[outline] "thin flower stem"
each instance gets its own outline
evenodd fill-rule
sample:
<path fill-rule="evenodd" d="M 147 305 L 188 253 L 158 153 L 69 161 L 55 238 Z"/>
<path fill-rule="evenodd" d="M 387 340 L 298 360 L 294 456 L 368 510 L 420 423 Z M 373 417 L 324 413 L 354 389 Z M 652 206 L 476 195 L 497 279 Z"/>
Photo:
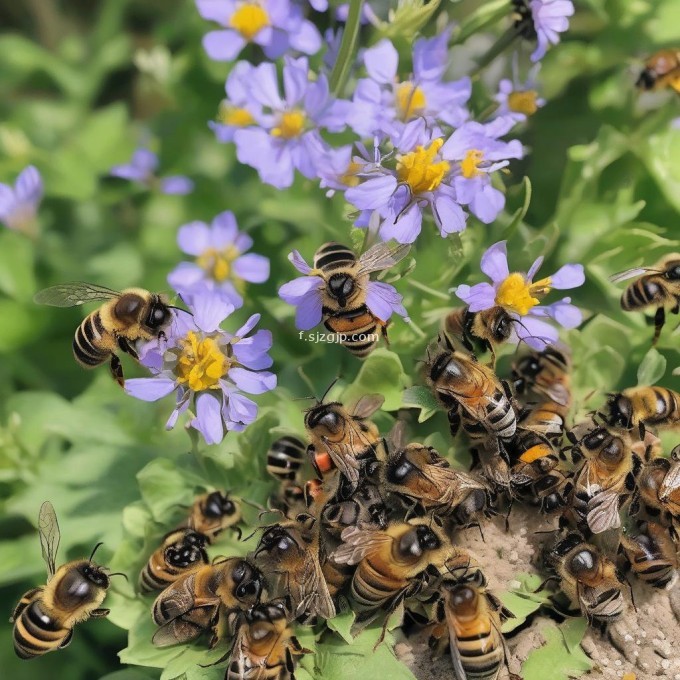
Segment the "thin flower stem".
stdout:
<path fill-rule="evenodd" d="M 415 280 L 409 278 L 407 280 L 408 284 L 421 290 L 433 296 L 446 301 L 450 301 L 450 297 L 445 294 L 435 290 Z"/>
<path fill-rule="evenodd" d="M 336 62 L 330 77 L 330 88 L 332 93 L 337 97 L 341 96 L 348 77 L 356 49 L 364 0 L 350 0 L 349 12 Z"/>
<path fill-rule="evenodd" d="M 426 335 L 424 331 L 412 320 L 410 320 L 408 324 L 416 333 L 418 335 L 422 338 L 426 337 Z"/>
<path fill-rule="evenodd" d="M 505 31 L 491 48 L 480 59 L 476 67 L 469 76 L 474 79 L 484 69 L 490 64 L 504 51 L 511 45 L 520 34 L 516 26 L 512 26 Z"/>

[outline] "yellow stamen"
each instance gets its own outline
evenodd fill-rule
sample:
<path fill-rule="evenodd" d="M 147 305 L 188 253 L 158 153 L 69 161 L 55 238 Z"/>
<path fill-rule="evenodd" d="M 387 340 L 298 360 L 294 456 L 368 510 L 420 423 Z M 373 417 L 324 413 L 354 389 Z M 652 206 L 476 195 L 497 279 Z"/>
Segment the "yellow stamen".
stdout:
<path fill-rule="evenodd" d="M 217 117 L 218 121 L 226 125 L 238 127 L 245 127 L 254 123 L 255 121 L 252 115 L 247 109 L 235 107 L 234 107 L 227 104 L 220 106 Z"/>
<path fill-rule="evenodd" d="M 537 98 L 538 96 L 536 91 L 532 90 L 526 91 L 514 91 L 509 94 L 507 100 L 509 109 L 514 112 L 521 113 L 528 116 L 535 114 L 538 109 Z"/>
<path fill-rule="evenodd" d="M 304 130 L 306 119 L 304 112 L 295 110 L 282 113 L 278 126 L 271 129 L 271 134 L 276 137 L 281 137 L 285 139 L 292 139 L 300 136 Z"/>
<path fill-rule="evenodd" d="M 344 174 L 339 177 L 339 181 L 343 184 L 347 186 L 352 187 L 357 186 L 360 182 L 360 178 L 356 175 L 361 169 L 361 164 L 355 161 L 351 161 L 347 167 Z"/>
<path fill-rule="evenodd" d="M 396 89 L 396 104 L 400 120 L 406 122 L 422 114 L 426 106 L 426 98 L 424 93 L 421 88 L 407 81 L 398 85 Z"/>
<path fill-rule="evenodd" d="M 215 340 L 209 337 L 202 339 L 193 331 L 189 331 L 184 339 L 179 344 L 181 350 L 175 370 L 180 384 L 187 384 L 192 391 L 201 391 L 219 388 L 219 381 L 228 371 L 232 362 L 223 352 Z"/>
<path fill-rule="evenodd" d="M 443 144 L 443 139 L 439 138 L 433 141 L 428 147 L 418 146 L 415 151 L 404 154 L 397 158 L 397 173 L 399 181 L 408 184 L 413 194 L 417 194 L 436 190 L 450 170 L 450 164 L 443 160 L 436 162 L 434 160 Z"/>
<path fill-rule="evenodd" d="M 196 263 L 210 275 L 216 282 L 222 282 L 229 278 L 231 271 L 231 263 L 238 257 L 239 253 L 237 249 L 232 245 L 220 250 L 213 248 L 208 248 L 196 258 Z"/>
<path fill-rule="evenodd" d="M 230 19 L 230 23 L 231 27 L 241 34 L 247 41 L 251 41 L 261 30 L 271 24 L 267 11 L 258 4 L 248 3 L 240 6 L 232 15 Z"/>
<path fill-rule="evenodd" d="M 533 283 L 528 282 L 523 274 L 519 273 L 511 273 L 499 286 L 496 292 L 495 303 L 522 316 L 527 314 L 533 307 L 539 304 L 539 298 L 550 292 L 551 280 L 549 277 Z"/>
<path fill-rule="evenodd" d="M 465 157 L 461 162 L 461 169 L 463 177 L 469 179 L 475 177 L 480 174 L 479 167 L 483 159 L 483 152 L 479 150 L 473 149 L 468 151 L 467 152 Z"/>

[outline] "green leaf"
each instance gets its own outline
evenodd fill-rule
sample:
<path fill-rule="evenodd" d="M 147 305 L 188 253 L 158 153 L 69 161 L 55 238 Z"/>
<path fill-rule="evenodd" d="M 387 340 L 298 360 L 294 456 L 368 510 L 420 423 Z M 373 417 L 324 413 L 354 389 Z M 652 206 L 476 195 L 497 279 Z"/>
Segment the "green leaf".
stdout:
<path fill-rule="evenodd" d="M 354 638 L 350 632 L 356 618 L 355 612 L 349 610 L 339 614 L 326 622 L 329 628 L 337 633 L 343 638 L 346 643 L 353 644 Z"/>
<path fill-rule="evenodd" d="M 503 625 L 502 632 L 507 633 L 513 630 L 525 622 L 529 615 L 536 611 L 543 605 L 550 600 L 550 593 L 546 591 L 533 592 L 540 586 L 542 580 L 537 574 L 520 574 L 515 578 L 519 582 L 519 586 L 509 591 L 499 593 L 499 597 L 505 606 L 514 614 L 515 618 L 508 619 Z"/>
<path fill-rule="evenodd" d="M 402 399 L 402 407 L 407 408 L 416 408 L 420 409 L 418 420 L 419 423 L 425 422 L 435 414 L 440 408 L 439 404 L 429 388 L 423 386 L 417 385 L 408 388 L 403 392 Z"/>
<path fill-rule="evenodd" d="M 36 286 L 33 269 L 34 265 L 34 244 L 24 235 L 4 228 L 0 233 L 0 290 L 9 296 L 21 301 L 29 301 L 35 292 Z"/>
<path fill-rule="evenodd" d="M 160 458 L 151 462 L 137 474 L 137 480 L 142 498 L 148 507 L 153 518 L 164 524 L 171 511 L 176 509 L 181 505 L 190 505 L 193 500 L 192 485 L 188 477 L 187 471 L 179 469 L 171 460 Z M 194 483 L 200 483 L 200 479 L 193 478 Z"/>
<path fill-rule="evenodd" d="M 388 22 L 380 22 L 378 29 L 379 35 L 390 39 L 399 37 L 411 41 L 421 27 L 427 23 L 439 7 L 441 0 L 399 0 L 396 8 L 391 10 Z"/>
<path fill-rule="evenodd" d="M 508 4 L 507 0 L 494 0 L 489 2 L 485 2 L 477 5 L 475 10 L 466 16 L 457 27 L 452 39 L 452 44 L 460 44 L 466 41 L 470 36 L 483 30 L 508 16 Z"/>
<path fill-rule="evenodd" d="M 526 680 L 544 680 L 548 678 L 552 680 L 569 680 L 585 673 L 593 667 L 593 663 L 580 648 L 577 641 L 578 631 L 577 627 L 570 627 L 564 636 L 555 624 L 547 624 L 539 629 L 545 640 L 545 644 L 539 649 L 532 652 L 522 666 L 522 677 Z M 567 637 L 573 648 L 573 652 L 571 652 L 566 642 Z M 584 630 L 580 633 L 582 639 Z"/>
<path fill-rule="evenodd" d="M 637 384 L 642 386 L 647 385 L 653 385 L 659 381 L 664 375 L 666 369 L 667 361 L 665 357 L 658 352 L 655 348 L 651 348 L 644 357 L 638 368 L 637 375 Z"/>

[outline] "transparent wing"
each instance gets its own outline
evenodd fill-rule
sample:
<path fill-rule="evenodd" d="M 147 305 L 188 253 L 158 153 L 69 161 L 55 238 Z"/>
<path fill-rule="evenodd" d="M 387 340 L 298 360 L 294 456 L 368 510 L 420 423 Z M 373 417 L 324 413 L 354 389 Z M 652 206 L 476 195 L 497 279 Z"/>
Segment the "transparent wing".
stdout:
<path fill-rule="evenodd" d="M 154 621 L 158 625 L 163 625 L 187 613 L 196 606 L 195 585 L 195 574 L 191 573 L 178 579 L 169 587 L 164 590 L 157 598 L 152 608 Z"/>
<path fill-rule="evenodd" d="M 660 273 L 658 269 L 643 267 L 638 267 L 636 268 L 632 268 L 615 274 L 609 277 L 609 280 L 613 283 L 617 283 L 648 273 Z"/>
<path fill-rule="evenodd" d="M 158 629 L 153 636 L 152 641 L 153 645 L 157 647 L 165 647 L 180 644 L 188 643 L 200 636 L 203 630 L 193 622 L 180 619 L 176 619 L 165 624 Z"/>
<path fill-rule="evenodd" d="M 598 534 L 613 528 L 617 528 L 621 526 L 621 520 L 619 512 L 619 493 L 615 491 L 605 491 L 597 494 L 589 500 L 587 507 L 587 514 L 586 519 L 588 526 L 593 533 Z"/>
<path fill-rule="evenodd" d="M 300 592 L 300 602 L 297 608 L 297 615 L 309 612 L 327 619 L 333 618 L 336 612 L 334 604 L 321 569 L 316 551 L 310 551 L 307 556 L 301 582 L 299 586 Z"/>
<path fill-rule="evenodd" d="M 370 394 L 360 398 L 353 407 L 349 409 L 350 413 L 356 418 L 363 419 L 368 418 L 381 408 L 385 400 L 384 396 L 379 394 Z"/>
<path fill-rule="evenodd" d="M 448 602 L 446 603 L 446 618 L 449 635 L 449 644 L 453 669 L 453 676 L 455 680 L 467 680 L 468 676 L 463 666 L 458 644 L 458 640 L 455 633 L 456 627 L 456 620 L 454 615 Z"/>
<path fill-rule="evenodd" d="M 71 307 L 81 305 L 88 302 L 109 300 L 120 296 L 120 293 L 111 289 L 93 284 L 82 282 L 70 282 L 51 287 L 38 292 L 34 297 L 34 303 L 58 307 Z"/>
<path fill-rule="evenodd" d="M 391 543 L 393 539 L 386 532 L 360 528 L 362 527 L 352 526 L 344 529 L 341 535 L 343 543 L 336 549 L 332 555 L 332 560 L 337 563 L 342 564 L 356 565 L 366 556 L 379 550 L 387 543 Z"/>
<path fill-rule="evenodd" d="M 55 511 L 52 505 L 49 501 L 45 501 L 40 508 L 39 517 L 39 531 L 42 555 L 47 565 L 48 575 L 48 580 L 52 578 L 56 571 L 56 555 L 58 550 L 60 539 L 60 531 Z"/>
<path fill-rule="evenodd" d="M 662 482 L 659 489 L 659 498 L 662 500 L 667 500 L 676 492 L 680 489 L 680 461 L 673 461 L 669 470 Z"/>
<path fill-rule="evenodd" d="M 568 406 L 571 400 L 571 396 L 569 390 L 562 383 L 554 383 L 541 389 L 546 396 L 560 406 Z"/>
<path fill-rule="evenodd" d="M 406 244 L 402 244 L 392 247 L 385 243 L 380 243 L 373 246 L 361 256 L 358 261 L 358 275 L 365 274 L 390 268 L 403 259 L 408 253 L 410 249 L 410 245 Z"/>

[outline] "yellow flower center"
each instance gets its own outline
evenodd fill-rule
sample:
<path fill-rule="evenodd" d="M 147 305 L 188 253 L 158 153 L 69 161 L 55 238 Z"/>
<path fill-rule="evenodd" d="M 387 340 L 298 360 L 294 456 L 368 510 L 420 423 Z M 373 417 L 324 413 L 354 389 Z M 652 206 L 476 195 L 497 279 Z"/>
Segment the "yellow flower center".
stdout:
<path fill-rule="evenodd" d="M 396 104 L 399 114 L 401 120 L 406 122 L 419 115 L 425 110 L 426 104 L 426 98 L 424 93 L 421 88 L 407 81 L 398 85 L 396 89 Z"/>
<path fill-rule="evenodd" d="M 271 130 L 271 134 L 276 137 L 280 137 L 286 139 L 290 139 L 298 137 L 302 134 L 306 122 L 306 118 L 304 112 L 296 110 L 282 113 L 279 121 L 279 125 Z"/>
<path fill-rule="evenodd" d="M 233 107 L 227 104 L 224 104 L 220 106 L 217 117 L 218 121 L 226 125 L 238 127 L 245 127 L 254 123 L 256 121 L 248 110 L 243 108 Z"/>
<path fill-rule="evenodd" d="M 352 187 L 357 186 L 360 182 L 360 178 L 356 175 L 361 169 L 361 164 L 355 161 L 351 161 L 347 167 L 344 174 L 339 177 L 339 181 L 343 184 L 347 186 Z"/>
<path fill-rule="evenodd" d="M 473 149 L 468 151 L 467 152 L 465 157 L 461 162 L 461 169 L 463 177 L 469 179 L 475 177 L 480 174 L 479 167 L 483 160 L 483 152 L 479 150 Z"/>
<path fill-rule="evenodd" d="M 176 372 L 179 384 L 187 384 L 192 391 L 201 391 L 219 388 L 219 381 L 228 371 L 232 362 L 223 352 L 215 340 L 209 337 L 202 339 L 193 331 L 189 331 L 184 339 L 180 343 L 180 352 L 176 367 Z"/>
<path fill-rule="evenodd" d="M 537 101 L 537 92 L 533 90 L 529 90 L 527 91 L 514 91 L 509 94 L 507 99 L 508 107 L 511 111 L 524 114 L 528 116 L 535 114 L 538 108 Z"/>
<path fill-rule="evenodd" d="M 439 186 L 450 169 L 450 164 L 443 160 L 435 162 L 435 159 L 444 142 L 442 138 L 433 141 L 428 147 L 418 146 L 415 151 L 397 157 L 397 173 L 399 181 L 408 184 L 413 194 L 433 191 Z"/>
<path fill-rule="evenodd" d="M 495 303 L 522 316 L 527 314 L 533 307 L 539 304 L 539 298 L 550 292 L 551 279 L 548 277 L 533 283 L 528 282 L 522 273 L 511 273 L 499 286 L 496 292 Z"/>
<path fill-rule="evenodd" d="M 241 34 L 247 41 L 251 41 L 257 34 L 261 30 L 270 24 L 269 16 L 265 9 L 258 4 L 248 3 L 240 6 L 232 15 L 230 21 L 231 27 Z"/>
<path fill-rule="evenodd" d="M 222 282 L 229 278 L 231 271 L 231 263 L 238 257 L 239 253 L 237 249 L 232 245 L 220 250 L 213 248 L 208 248 L 196 258 L 196 263 L 210 275 L 216 282 Z"/>

